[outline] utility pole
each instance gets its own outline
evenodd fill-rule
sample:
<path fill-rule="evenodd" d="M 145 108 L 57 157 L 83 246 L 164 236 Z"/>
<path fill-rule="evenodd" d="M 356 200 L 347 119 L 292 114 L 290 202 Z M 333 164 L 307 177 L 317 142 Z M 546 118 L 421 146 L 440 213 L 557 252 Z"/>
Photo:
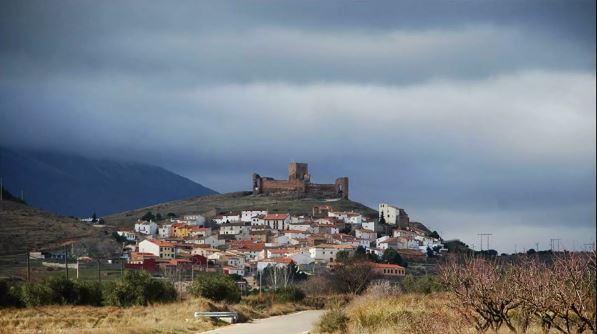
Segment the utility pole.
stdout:
<path fill-rule="evenodd" d="M 24 201 L 24 192 L 25 191 L 21 190 L 21 201 Z"/>
<path fill-rule="evenodd" d="M 560 240 L 562 239 L 557 238 L 553 238 L 551 239 L 550 240 L 550 248 L 553 253 L 555 246 L 556 244 L 557 246 L 557 250 L 559 253 L 560 247 Z"/>
<path fill-rule="evenodd" d="M 483 236 L 486 236 L 487 238 L 487 249 L 489 249 L 489 236 L 493 235 L 490 233 L 478 233 L 480 234 L 476 234 L 480 237 L 480 250 L 483 251 L 482 243 L 483 239 Z"/>
<path fill-rule="evenodd" d="M 3 201 L 3 179 L 4 178 L 0 177 L 0 201 Z"/>
<path fill-rule="evenodd" d="M 64 248 L 64 261 L 65 267 L 66 277 L 67 281 L 69 279 L 68 264 L 68 249 L 66 245 Z"/>
<path fill-rule="evenodd" d="M 101 285 L 101 259 L 99 258 L 97 259 L 98 267 L 98 281 Z"/>

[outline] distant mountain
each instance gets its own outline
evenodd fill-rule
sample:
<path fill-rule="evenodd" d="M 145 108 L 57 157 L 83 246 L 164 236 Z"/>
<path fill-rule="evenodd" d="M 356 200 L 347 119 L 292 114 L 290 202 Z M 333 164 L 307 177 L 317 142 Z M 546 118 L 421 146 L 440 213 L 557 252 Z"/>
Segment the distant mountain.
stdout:
<path fill-rule="evenodd" d="M 100 216 L 169 201 L 183 199 L 195 196 L 217 194 L 215 191 L 160 167 L 139 163 L 94 159 L 71 154 L 45 151 L 29 151 L 0 148 L 0 175 L 3 179 L 4 187 L 18 197 L 23 193 L 23 198 L 29 205 L 62 214 L 88 218 L 94 211 Z"/>

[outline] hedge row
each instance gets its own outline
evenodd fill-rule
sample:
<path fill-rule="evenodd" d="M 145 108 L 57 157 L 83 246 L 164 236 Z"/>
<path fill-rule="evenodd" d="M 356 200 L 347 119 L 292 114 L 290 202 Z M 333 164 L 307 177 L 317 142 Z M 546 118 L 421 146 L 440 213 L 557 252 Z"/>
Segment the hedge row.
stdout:
<path fill-rule="evenodd" d="M 121 279 L 103 284 L 92 282 L 69 280 L 62 276 L 47 278 L 39 282 L 20 283 L 0 280 L 0 307 L 30 307 L 44 305 L 91 305 L 95 306 L 108 305 L 121 306 L 146 305 L 151 303 L 172 301 L 176 299 L 176 291 L 171 283 L 153 278 L 148 273 L 140 271 L 126 271 Z"/>

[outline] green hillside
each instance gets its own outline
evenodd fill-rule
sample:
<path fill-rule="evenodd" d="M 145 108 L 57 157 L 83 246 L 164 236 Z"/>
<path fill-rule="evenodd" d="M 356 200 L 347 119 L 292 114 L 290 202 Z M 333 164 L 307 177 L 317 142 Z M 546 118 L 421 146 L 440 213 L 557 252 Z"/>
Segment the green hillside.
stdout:
<path fill-rule="evenodd" d="M 355 211 L 370 217 L 378 217 L 376 211 L 360 203 L 347 200 L 334 200 L 319 198 L 298 198 L 294 196 L 282 195 L 253 195 L 249 192 L 236 192 L 225 194 L 195 197 L 184 200 L 173 201 L 107 216 L 103 218 L 106 224 L 130 227 L 139 218 L 149 211 L 155 214 L 159 213 L 164 217 L 169 213 L 180 215 L 192 213 L 200 213 L 209 217 L 213 216 L 220 211 L 238 211 L 248 209 L 262 209 L 272 212 L 289 213 L 297 215 L 310 215 L 313 206 L 328 205 L 339 211 Z"/>

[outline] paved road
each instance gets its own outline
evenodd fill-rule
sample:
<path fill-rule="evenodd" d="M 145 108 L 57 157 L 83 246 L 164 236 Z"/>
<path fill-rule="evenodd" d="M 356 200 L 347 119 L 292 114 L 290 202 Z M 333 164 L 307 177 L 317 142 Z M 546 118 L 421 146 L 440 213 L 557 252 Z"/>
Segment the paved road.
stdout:
<path fill-rule="evenodd" d="M 302 334 L 312 330 L 316 323 L 324 312 L 321 310 L 309 310 L 286 315 L 278 316 L 262 319 L 257 319 L 250 323 L 243 323 L 227 326 L 214 330 L 201 333 L 204 334 L 208 333 L 221 334 L 252 334 L 256 333 L 263 334 Z"/>

